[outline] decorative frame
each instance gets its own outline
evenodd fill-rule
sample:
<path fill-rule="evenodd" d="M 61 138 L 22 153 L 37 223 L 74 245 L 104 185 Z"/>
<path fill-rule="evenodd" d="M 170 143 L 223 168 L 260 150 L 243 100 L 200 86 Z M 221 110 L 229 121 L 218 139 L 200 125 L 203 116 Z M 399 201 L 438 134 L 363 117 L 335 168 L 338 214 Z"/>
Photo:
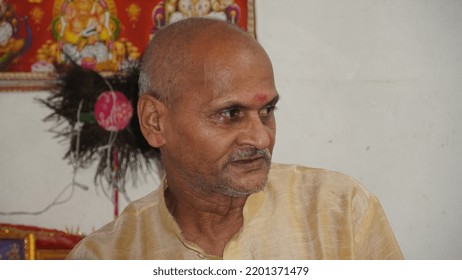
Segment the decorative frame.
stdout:
<path fill-rule="evenodd" d="M 70 249 L 41 249 L 36 251 L 36 259 L 39 260 L 65 260 L 68 255 L 71 251 Z"/>
<path fill-rule="evenodd" d="M 192 16 L 208 16 L 221 18 L 236 23 L 255 37 L 255 10 L 254 0 L 95 0 L 80 1 L 70 0 L 33 0 L 15 1 L 7 0 L 0 3 L 0 91 L 27 91 L 46 90 L 52 87 L 57 77 L 53 67 L 57 64 L 66 63 L 72 60 L 83 66 L 108 75 L 122 69 L 139 58 L 150 38 L 157 29 L 175 20 Z M 186 5 L 189 1 L 197 6 Z M 87 26 L 82 26 L 84 21 Z"/>
<path fill-rule="evenodd" d="M 0 260 L 35 260 L 35 237 L 34 233 L 28 232 L 29 233 L 18 232 L 13 229 L 9 228 L 0 228 Z"/>

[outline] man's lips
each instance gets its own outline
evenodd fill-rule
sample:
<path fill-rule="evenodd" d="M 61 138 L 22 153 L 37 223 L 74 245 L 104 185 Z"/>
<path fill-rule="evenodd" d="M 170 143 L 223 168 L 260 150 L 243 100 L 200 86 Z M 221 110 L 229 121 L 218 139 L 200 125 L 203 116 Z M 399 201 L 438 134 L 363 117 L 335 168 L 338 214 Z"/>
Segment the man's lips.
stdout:
<path fill-rule="evenodd" d="M 231 155 L 228 163 L 237 166 L 241 168 L 248 168 L 253 169 L 262 168 L 262 165 L 265 164 L 269 166 L 271 162 L 271 155 L 268 149 L 260 150 L 253 149 L 251 150 L 247 150 L 237 151 Z"/>
<path fill-rule="evenodd" d="M 246 169 L 247 170 L 255 170 L 263 168 L 266 163 L 266 161 L 264 157 L 262 156 L 257 156 L 251 158 L 236 160 L 231 162 L 231 164 L 237 167 Z"/>
<path fill-rule="evenodd" d="M 254 157 L 245 159 L 236 160 L 232 162 L 241 163 L 249 163 L 260 159 L 264 159 L 263 158 L 262 156 L 258 156 Z"/>

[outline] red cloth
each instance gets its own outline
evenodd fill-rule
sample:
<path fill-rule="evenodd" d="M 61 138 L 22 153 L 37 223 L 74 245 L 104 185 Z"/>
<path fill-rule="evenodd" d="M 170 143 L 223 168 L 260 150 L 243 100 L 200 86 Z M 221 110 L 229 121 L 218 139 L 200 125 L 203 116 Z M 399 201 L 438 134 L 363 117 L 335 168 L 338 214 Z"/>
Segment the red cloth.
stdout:
<path fill-rule="evenodd" d="M 85 236 L 81 235 L 71 234 L 58 230 L 26 225 L 6 224 L 0 223 L 0 229 L 11 229 L 20 232 L 27 233 L 31 232 L 35 234 L 36 242 L 35 249 L 71 249 Z"/>

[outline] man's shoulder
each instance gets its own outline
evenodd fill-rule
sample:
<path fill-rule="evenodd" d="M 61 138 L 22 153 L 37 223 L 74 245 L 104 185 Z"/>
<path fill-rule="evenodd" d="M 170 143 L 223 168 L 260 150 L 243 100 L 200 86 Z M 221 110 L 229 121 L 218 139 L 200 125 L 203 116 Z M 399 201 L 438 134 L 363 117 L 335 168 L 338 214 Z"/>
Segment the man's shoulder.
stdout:
<path fill-rule="evenodd" d="M 159 198 L 163 194 L 163 190 L 161 186 L 155 190 L 140 198 L 128 204 L 124 210 L 123 214 L 130 215 L 137 215 L 142 214 L 148 210 L 158 207 L 161 201 Z"/>
<path fill-rule="evenodd" d="M 336 194 L 342 196 L 346 195 L 351 196 L 361 196 L 367 199 L 372 195 L 363 185 L 353 178 L 343 173 L 321 168 L 310 167 L 294 164 L 288 164 L 272 163 L 271 171 L 269 175 L 269 183 L 275 185 L 280 185 L 293 186 L 293 190 L 300 190 L 320 194 L 325 193 Z"/>
<path fill-rule="evenodd" d="M 383 210 L 377 198 L 366 190 L 359 182 L 347 175 L 334 171 L 318 168 L 314 168 L 297 165 L 279 164 L 273 164 L 265 193 L 261 194 L 267 202 L 264 209 L 284 209 L 278 213 L 284 213 L 285 218 L 289 212 L 292 218 L 303 217 L 297 224 L 306 225 L 305 230 L 314 232 L 311 236 L 317 237 L 322 249 L 318 252 L 325 255 L 316 258 L 341 259 L 345 258 L 352 259 L 401 259 L 402 255 L 394 237 Z M 290 227 L 290 221 L 288 226 L 279 226 L 287 231 Z M 273 218 L 271 221 L 284 221 Z"/>
<path fill-rule="evenodd" d="M 160 201 L 159 196 L 161 192 L 158 188 L 148 194 L 128 204 L 119 216 L 115 221 L 110 223 L 104 227 L 99 230 L 102 232 L 119 228 L 126 228 L 126 224 L 134 223 L 142 218 L 147 215 L 152 215 L 156 213 L 155 209 L 159 207 Z"/>
<path fill-rule="evenodd" d="M 340 182 L 345 183 L 357 185 L 361 185 L 358 181 L 346 174 L 336 171 L 322 168 L 312 167 L 296 164 L 291 164 L 275 163 L 273 162 L 271 166 L 270 172 L 270 176 L 292 176 L 320 178 L 327 180 L 340 180 Z"/>
<path fill-rule="evenodd" d="M 309 207 L 316 207 L 310 212 L 322 213 L 328 213 L 336 209 L 342 213 L 350 212 L 352 216 L 360 219 L 377 198 L 372 194 L 356 180 L 349 176 L 339 172 L 320 168 L 315 168 L 291 164 L 276 164 L 272 165 L 268 181 L 267 196 L 275 198 L 285 198 L 287 203 Z"/>
<path fill-rule="evenodd" d="M 156 190 L 141 198 L 128 204 L 116 220 L 108 223 L 96 231 L 90 234 L 77 245 L 68 257 L 71 259 L 113 259 L 126 258 L 122 255 L 118 256 L 115 251 L 125 252 L 125 246 L 130 243 L 129 240 L 139 239 L 141 234 L 146 233 L 145 225 L 145 221 L 159 219 L 159 211 L 156 211 L 159 205 L 159 190 Z M 117 248 L 117 250 L 108 250 L 105 248 Z"/>

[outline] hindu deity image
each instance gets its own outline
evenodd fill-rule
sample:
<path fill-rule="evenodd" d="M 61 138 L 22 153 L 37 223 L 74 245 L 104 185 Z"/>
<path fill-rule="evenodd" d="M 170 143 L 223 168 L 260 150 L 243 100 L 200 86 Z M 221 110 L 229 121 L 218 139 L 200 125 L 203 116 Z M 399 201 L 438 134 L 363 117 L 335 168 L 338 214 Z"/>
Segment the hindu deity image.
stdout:
<path fill-rule="evenodd" d="M 154 8 L 152 12 L 153 32 L 166 25 L 190 17 L 210 17 L 228 21 L 234 23 L 238 23 L 240 16 L 240 7 L 232 0 L 162 0 Z"/>
<path fill-rule="evenodd" d="M 54 18 L 51 24 L 51 28 L 54 40 L 47 41 L 41 48 L 37 50 L 37 61 L 32 67 L 32 71 L 47 71 L 52 64 L 57 63 L 63 63 L 71 61 L 84 67 L 101 71 L 117 71 L 124 67 L 126 64 L 139 58 L 140 54 L 138 48 L 123 38 L 119 38 L 120 28 L 120 22 L 117 17 L 117 12 L 115 4 L 113 0 L 56 0 L 54 3 L 53 14 Z"/>
<path fill-rule="evenodd" d="M 6 0 L 0 0 L 0 69 L 2 69 L 15 59 L 30 46 L 31 34 L 26 17 L 20 18 L 17 16 L 13 6 Z M 21 29 L 25 29 L 25 35 L 21 36 L 18 31 Z"/>

